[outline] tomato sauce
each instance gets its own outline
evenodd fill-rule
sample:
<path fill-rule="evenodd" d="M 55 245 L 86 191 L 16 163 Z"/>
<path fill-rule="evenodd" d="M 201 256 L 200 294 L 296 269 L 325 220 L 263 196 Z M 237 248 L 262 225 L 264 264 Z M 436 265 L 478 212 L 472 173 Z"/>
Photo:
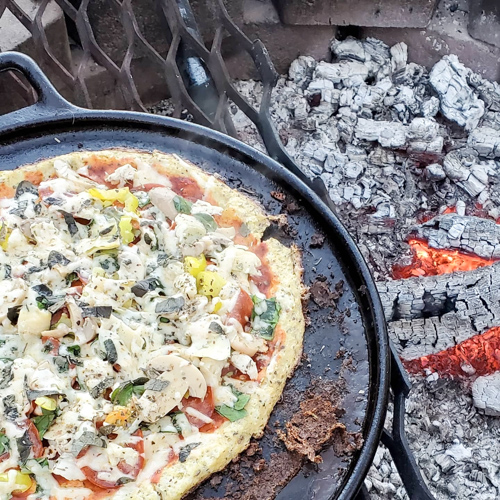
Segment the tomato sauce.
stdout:
<path fill-rule="evenodd" d="M 136 168 L 136 164 L 132 158 L 106 158 L 94 155 L 89 158 L 87 163 L 88 173 L 87 177 L 94 181 L 105 185 L 109 188 L 116 188 L 116 185 L 110 183 L 105 180 L 106 176 L 114 172 L 118 168 L 127 164 L 129 164 Z"/>
<path fill-rule="evenodd" d="M 190 201 L 194 202 L 198 200 L 202 199 L 204 194 L 197 182 L 193 179 L 188 177 L 176 176 L 170 176 L 169 179 L 171 183 L 172 189 L 175 193 Z"/>
<path fill-rule="evenodd" d="M 30 172 L 26 172 L 24 179 L 28 181 L 37 186 L 44 180 L 44 176 L 42 172 L 40 171 L 28 171 Z"/>
<path fill-rule="evenodd" d="M 4 183 L 0 183 L 0 198 L 13 198 L 15 194 L 15 189 L 11 187 Z"/>

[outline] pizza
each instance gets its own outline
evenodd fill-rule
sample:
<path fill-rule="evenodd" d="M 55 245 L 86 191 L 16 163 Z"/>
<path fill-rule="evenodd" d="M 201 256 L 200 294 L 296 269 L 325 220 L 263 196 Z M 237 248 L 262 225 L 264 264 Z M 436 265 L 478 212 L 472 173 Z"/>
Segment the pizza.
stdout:
<path fill-rule="evenodd" d="M 225 466 L 261 434 L 299 358 L 304 333 L 302 268 L 298 249 L 261 236 L 271 220 L 258 203 L 176 155 L 125 150 L 77 152 L 0 173 L 0 499 L 178 499 Z"/>

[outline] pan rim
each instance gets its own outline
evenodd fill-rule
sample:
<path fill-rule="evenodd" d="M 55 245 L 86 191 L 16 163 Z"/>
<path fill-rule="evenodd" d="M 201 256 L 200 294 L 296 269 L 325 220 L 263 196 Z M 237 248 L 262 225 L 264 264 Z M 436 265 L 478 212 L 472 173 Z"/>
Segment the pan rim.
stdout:
<path fill-rule="evenodd" d="M 371 465 L 383 430 L 389 395 L 390 369 L 390 350 L 385 318 L 381 302 L 372 276 L 356 244 L 336 215 L 326 206 L 317 194 L 300 179 L 275 160 L 245 143 L 219 132 L 200 125 L 173 118 L 137 112 L 106 110 L 89 110 L 71 105 L 54 114 L 40 117 L 39 113 L 34 113 L 30 120 L 29 108 L 23 109 L 23 121 L 7 127 L 0 132 L 0 140 L 10 139 L 17 143 L 23 139 L 19 135 L 30 131 L 41 125 L 69 125 L 73 127 L 99 121 L 108 126 L 112 123 L 119 127 L 124 127 L 128 124 L 143 128 L 147 125 L 179 131 L 208 139 L 235 151 L 264 166 L 306 199 L 324 220 L 333 227 L 349 254 L 348 258 L 354 265 L 356 269 L 349 271 L 358 273 L 365 287 L 365 292 L 373 321 L 376 355 L 369 356 L 370 362 L 375 358 L 378 362 L 376 373 L 378 379 L 376 394 L 371 395 L 374 399 L 374 412 L 366 417 L 370 421 L 363 445 L 353 466 L 335 498 L 339 500 L 349 500 L 354 498 L 362 484 Z M 346 257 L 341 258 L 345 264 Z M 370 366 L 370 374 L 374 367 Z"/>

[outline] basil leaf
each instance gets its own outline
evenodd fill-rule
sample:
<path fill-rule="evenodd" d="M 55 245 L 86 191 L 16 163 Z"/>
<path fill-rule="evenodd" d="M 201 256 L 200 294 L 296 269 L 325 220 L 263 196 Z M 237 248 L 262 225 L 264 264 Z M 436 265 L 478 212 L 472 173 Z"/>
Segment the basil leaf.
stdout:
<path fill-rule="evenodd" d="M 192 215 L 203 224 L 207 232 L 214 232 L 218 228 L 217 224 L 212 216 L 208 214 L 202 213 L 197 213 Z"/>
<path fill-rule="evenodd" d="M 232 422 L 239 420 L 246 417 L 248 412 L 244 409 L 237 410 L 226 405 L 215 406 L 215 410 L 221 415 L 225 417 Z"/>
<path fill-rule="evenodd" d="M 17 187 L 16 186 L 15 199 L 16 199 L 25 194 L 25 193 L 29 193 L 35 197 L 39 197 L 38 187 L 29 181 L 25 180 L 24 180 L 19 183 Z"/>
<path fill-rule="evenodd" d="M 238 411 L 243 410 L 246 405 L 249 401 L 250 399 L 250 395 L 241 393 L 239 394 L 238 399 L 234 404 L 234 409 Z"/>
<path fill-rule="evenodd" d="M 175 297 L 169 297 L 165 300 L 156 304 L 155 309 L 155 314 L 169 314 L 181 310 L 185 303 L 185 299 L 181 296 Z"/>
<path fill-rule="evenodd" d="M 81 436 L 77 439 L 73 441 L 71 451 L 73 455 L 77 456 L 82 450 L 88 446 L 106 447 L 106 442 L 96 434 L 92 432 L 88 431 L 84 431 Z"/>
<path fill-rule="evenodd" d="M 36 297 L 36 302 L 39 309 L 43 310 L 47 310 L 48 308 L 51 304 L 47 298 L 43 296 L 40 296 Z"/>
<path fill-rule="evenodd" d="M 10 450 L 10 439 L 5 435 L 5 431 L 1 430 L 3 431 L 0 434 L 0 455 L 2 455 Z"/>
<path fill-rule="evenodd" d="M 109 319 L 111 315 L 112 311 L 112 306 L 96 306 L 98 307 L 83 306 L 81 308 L 83 317 L 95 317 L 100 318 L 98 317 Z"/>
<path fill-rule="evenodd" d="M 191 210 L 192 204 L 191 202 L 178 195 L 176 196 L 175 196 L 173 200 L 174 206 L 178 213 L 191 214 Z"/>
<path fill-rule="evenodd" d="M 192 443 L 180 448 L 179 455 L 179 461 L 182 463 L 186 461 L 191 451 L 200 445 L 200 443 Z"/>
<path fill-rule="evenodd" d="M 222 335 L 225 333 L 224 330 L 220 324 L 215 321 L 212 321 L 209 326 L 209 330 L 220 335 Z"/>
<path fill-rule="evenodd" d="M 56 265 L 61 264 L 59 265 L 65 266 L 69 264 L 70 260 L 66 258 L 63 254 L 54 250 L 53 250 L 49 253 L 48 260 L 48 265 L 50 269 Z"/>
<path fill-rule="evenodd" d="M 32 444 L 29 438 L 28 430 L 21 437 L 16 439 L 17 446 L 19 454 L 21 464 L 24 464 L 29 458 L 31 450 Z"/>
<path fill-rule="evenodd" d="M 165 389 L 170 383 L 169 381 L 156 379 L 151 379 L 144 385 L 144 389 L 159 392 Z"/>
<path fill-rule="evenodd" d="M 49 428 L 56 416 L 54 412 L 44 412 L 44 414 L 40 416 L 34 417 L 31 419 L 38 431 L 40 439 L 43 439 L 43 437 Z"/>
<path fill-rule="evenodd" d="M 112 365 L 116 363 L 118 359 L 118 356 L 116 348 L 112 340 L 107 338 L 104 342 L 104 347 L 106 351 L 106 353 L 107 361 Z"/>

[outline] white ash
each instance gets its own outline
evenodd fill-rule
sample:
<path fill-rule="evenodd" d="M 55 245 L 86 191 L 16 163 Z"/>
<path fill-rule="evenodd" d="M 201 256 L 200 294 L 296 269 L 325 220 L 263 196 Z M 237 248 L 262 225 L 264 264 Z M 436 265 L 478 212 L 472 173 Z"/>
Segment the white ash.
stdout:
<path fill-rule="evenodd" d="M 416 460 L 436 500 L 457 499 L 494 500 L 500 497 L 500 448 L 498 444 L 500 437 L 500 418 L 485 416 L 475 408 L 473 398 L 463 386 L 453 381 L 431 380 L 420 380 L 415 382 L 407 402 L 405 421 L 408 441 L 415 455 Z M 397 471 L 388 451 L 381 445 L 365 482 L 372 500 L 408 499 Z M 392 421 L 393 406 L 391 402 L 388 409 L 387 427 Z"/>

